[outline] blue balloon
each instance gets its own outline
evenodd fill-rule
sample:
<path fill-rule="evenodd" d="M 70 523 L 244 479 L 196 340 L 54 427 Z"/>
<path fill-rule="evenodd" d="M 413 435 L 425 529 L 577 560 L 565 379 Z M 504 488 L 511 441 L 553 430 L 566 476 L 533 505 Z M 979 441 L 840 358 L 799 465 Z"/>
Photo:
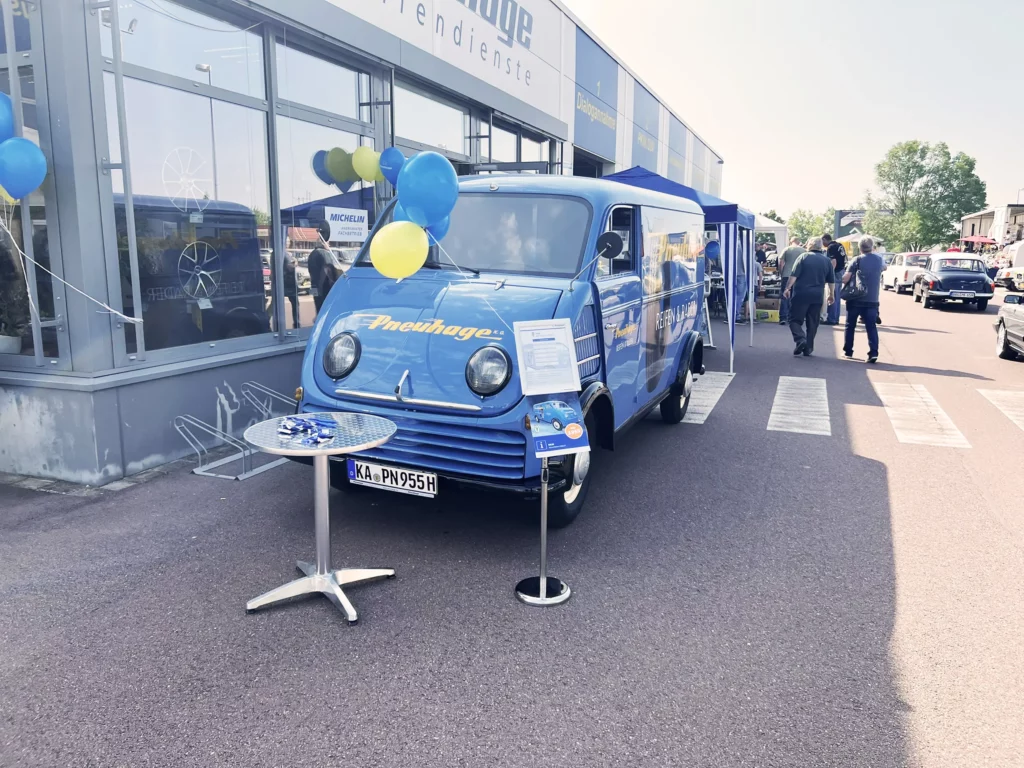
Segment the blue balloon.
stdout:
<path fill-rule="evenodd" d="M 446 216 L 441 220 L 427 227 L 426 230 L 431 242 L 440 242 L 448 233 L 450 226 L 450 216 Z"/>
<path fill-rule="evenodd" d="M 46 159 L 39 147 L 26 138 L 14 137 L 0 143 L 0 184 L 15 200 L 23 198 L 38 188 L 45 178 L 47 170 Z"/>
<path fill-rule="evenodd" d="M 393 210 L 392 219 L 393 222 L 404 221 L 409 221 L 411 220 L 399 201 L 396 204 Z"/>
<path fill-rule="evenodd" d="M 326 185 L 334 185 L 334 180 L 327 171 L 326 166 L 327 151 L 321 150 L 314 154 L 311 161 L 312 169 L 317 178 Z"/>
<path fill-rule="evenodd" d="M 355 182 L 354 181 L 334 182 L 332 181 L 343 194 L 348 192 L 351 188 Z"/>
<path fill-rule="evenodd" d="M 395 147 L 390 147 L 382 151 L 379 162 L 381 171 L 385 178 L 393 185 L 397 185 L 399 174 L 403 166 L 406 161 L 405 157 L 399 149 Z"/>
<path fill-rule="evenodd" d="M 0 143 L 14 136 L 14 119 L 12 102 L 10 98 L 7 94 L 0 92 Z"/>
<path fill-rule="evenodd" d="M 410 220 L 423 228 L 438 222 L 450 214 L 454 208 L 459 194 L 457 173 L 447 158 L 435 152 L 422 152 L 407 160 L 400 171 L 397 185 L 398 197 Z"/>

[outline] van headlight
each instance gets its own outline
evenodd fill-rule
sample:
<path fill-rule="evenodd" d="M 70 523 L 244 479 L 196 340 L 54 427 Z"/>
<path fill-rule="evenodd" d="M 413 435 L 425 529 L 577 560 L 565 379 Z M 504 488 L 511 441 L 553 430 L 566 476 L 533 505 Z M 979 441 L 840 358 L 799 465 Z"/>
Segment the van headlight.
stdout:
<path fill-rule="evenodd" d="M 353 333 L 345 332 L 334 337 L 326 347 L 323 358 L 324 370 L 330 378 L 337 380 L 345 377 L 354 369 L 360 357 L 361 347 L 359 340 Z"/>
<path fill-rule="evenodd" d="M 497 346 L 484 346 L 472 354 L 466 366 L 466 381 L 471 390 L 481 396 L 489 396 L 497 393 L 506 385 L 511 377 L 512 366 L 510 358 L 505 350 Z"/>

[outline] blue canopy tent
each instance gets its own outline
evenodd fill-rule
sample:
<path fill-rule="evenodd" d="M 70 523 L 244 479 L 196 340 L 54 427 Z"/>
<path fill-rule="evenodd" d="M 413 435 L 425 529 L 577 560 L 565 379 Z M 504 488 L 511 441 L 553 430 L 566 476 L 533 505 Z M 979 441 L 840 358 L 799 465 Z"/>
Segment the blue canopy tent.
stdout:
<path fill-rule="evenodd" d="M 745 296 L 749 303 L 750 343 L 753 347 L 754 281 L 748 277 L 754 274 L 755 231 L 756 221 L 755 214 L 737 205 L 671 180 L 639 166 L 602 178 L 609 180 L 684 198 L 695 202 L 704 210 L 706 223 L 716 226 L 720 243 L 727 298 L 726 302 L 730 341 L 730 374 L 734 366 L 735 324 Z"/>

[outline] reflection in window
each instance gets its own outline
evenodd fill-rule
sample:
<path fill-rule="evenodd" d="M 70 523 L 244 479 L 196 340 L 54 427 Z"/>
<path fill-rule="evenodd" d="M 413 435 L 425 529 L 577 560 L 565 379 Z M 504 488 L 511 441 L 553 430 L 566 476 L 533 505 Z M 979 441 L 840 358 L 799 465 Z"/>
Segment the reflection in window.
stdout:
<path fill-rule="evenodd" d="M 395 129 L 396 136 L 463 155 L 469 155 L 469 115 L 467 111 L 432 99 L 419 93 L 396 85 L 394 97 Z"/>
<path fill-rule="evenodd" d="M 262 112 L 126 77 L 124 85 L 128 147 L 131 163 L 141 297 L 133 297 L 121 173 L 112 174 L 123 302 L 127 315 L 140 300 L 147 349 L 158 349 L 268 332 L 269 325 L 258 229 L 269 226 L 266 119 Z M 106 106 L 112 157 L 119 158 L 112 76 L 106 75 Z M 126 326 L 126 344 L 129 354 L 136 351 L 134 328 Z"/>
<path fill-rule="evenodd" d="M 165 0 L 118 0 L 122 57 L 125 62 L 161 72 L 258 98 L 265 96 L 262 48 L 262 39 L 259 33 L 246 30 Z M 101 13 L 103 56 L 109 59 L 113 55 L 111 42 L 112 20 L 108 10 Z"/>
<path fill-rule="evenodd" d="M 548 141 L 536 141 L 524 135 L 522 138 L 521 151 L 521 158 L 522 162 L 549 162 L 549 156 Z"/>
<path fill-rule="evenodd" d="M 12 0 L 12 11 L 15 40 L 15 51 L 20 52 L 31 51 L 32 46 L 28 2 L 24 0 Z M 3 14 L 0 14 L 0 54 L 7 54 Z"/>
<path fill-rule="evenodd" d="M 491 153 L 491 162 L 517 162 L 517 141 L 518 137 L 515 133 L 505 130 L 495 125 L 493 129 Z"/>
<path fill-rule="evenodd" d="M 644 206 L 642 210 L 643 253 L 642 260 L 642 274 L 646 296 L 679 286 L 692 284 L 698 281 L 697 259 L 701 249 L 702 230 L 700 217 L 690 213 Z"/>
<path fill-rule="evenodd" d="M 290 47 L 279 41 L 276 50 L 278 95 L 283 99 L 347 117 L 370 122 L 370 106 L 360 107 L 360 103 L 369 101 L 369 76 L 346 68 Z"/>
<path fill-rule="evenodd" d="M 373 222 L 374 202 L 374 186 L 366 183 L 339 186 L 325 183 L 313 172 L 311 161 L 316 152 L 337 147 L 351 153 L 362 143 L 372 145 L 369 140 L 350 133 L 279 115 L 277 121 L 281 216 L 286 239 L 285 253 L 278 263 L 283 270 L 285 301 L 285 328 L 309 327 L 331 287 L 355 259 Z M 331 213 L 339 214 L 334 227 L 321 230 Z M 329 235 L 325 243 L 321 233 Z"/>
<path fill-rule="evenodd" d="M 39 317 L 44 321 L 55 319 L 52 278 L 48 273 L 23 261 L 19 252 L 25 245 L 20 208 L 20 204 L 3 201 L 0 205 L 0 218 L 10 235 L 0 229 L 0 335 L 21 338 L 20 354 L 34 356 L 31 315 L 26 268 L 35 270 Z M 42 189 L 37 189 L 28 196 L 32 229 L 32 254 L 34 259 L 47 269 L 51 268 L 48 246 L 46 207 Z M 25 126 L 24 137 L 39 145 L 38 121 L 35 98 L 35 82 L 32 66 L 19 67 L 19 82 L 22 95 Z M 41 328 L 44 357 L 58 357 L 56 328 L 52 327 Z M 10 96 L 10 78 L 7 70 L 0 70 L 0 91 Z M 21 40 L 17 36 L 20 22 L 15 14 L 16 49 L 22 50 Z"/>

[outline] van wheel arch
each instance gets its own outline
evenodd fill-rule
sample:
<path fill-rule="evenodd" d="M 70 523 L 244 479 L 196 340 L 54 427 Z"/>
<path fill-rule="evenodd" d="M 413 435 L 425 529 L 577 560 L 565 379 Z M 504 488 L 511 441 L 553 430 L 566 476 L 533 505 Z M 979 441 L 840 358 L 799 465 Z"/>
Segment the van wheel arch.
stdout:
<path fill-rule="evenodd" d="M 597 429 L 597 443 L 603 450 L 614 450 L 614 410 L 610 391 L 602 382 L 593 382 L 585 388 L 580 399 L 584 418 L 592 411 Z"/>

